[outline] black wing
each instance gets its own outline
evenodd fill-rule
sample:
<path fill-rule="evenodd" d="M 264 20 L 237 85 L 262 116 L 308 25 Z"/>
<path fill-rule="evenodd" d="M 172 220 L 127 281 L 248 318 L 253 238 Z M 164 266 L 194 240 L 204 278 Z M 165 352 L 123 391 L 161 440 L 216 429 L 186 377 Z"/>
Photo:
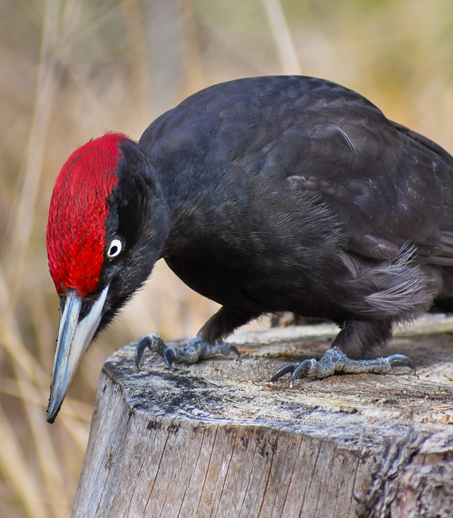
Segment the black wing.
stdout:
<path fill-rule="evenodd" d="M 333 207 L 347 237 L 349 250 L 366 257 L 384 259 L 395 257 L 404 244 L 416 244 L 419 260 L 435 264 L 453 265 L 453 159 L 443 150 L 427 139 L 401 126 L 389 121 L 375 111 L 349 105 L 349 109 L 345 116 L 312 125 L 308 128 L 296 127 L 289 138 L 292 142 L 305 139 L 309 151 L 295 163 L 287 177 L 290 182 L 299 182 L 304 189 L 318 193 Z"/>
<path fill-rule="evenodd" d="M 416 244 L 420 261 L 436 264 L 453 265 L 453 158 L 442 148 L 421 135 L 388 120 L 379 109 L 359 94 L 328 81 L 305 77 L 281 77 L 243 79 L 213 86 L 194 95 L 153 123 L 142 136 L 141 143 L 150 149 L 154 156 L 171 160 L 172 151 L 180 164 L 185 152 L 187 160 L 209 161 L 209 171 L 220 170 L 223 163 L 237 166 L 251 175 L 262 175 L 298 185 L 301 192 L 312 192 L 331 206 L 342 228 L 350 250 L 365 257 L 381 259 L 392 259 L 406 243 Z"/>

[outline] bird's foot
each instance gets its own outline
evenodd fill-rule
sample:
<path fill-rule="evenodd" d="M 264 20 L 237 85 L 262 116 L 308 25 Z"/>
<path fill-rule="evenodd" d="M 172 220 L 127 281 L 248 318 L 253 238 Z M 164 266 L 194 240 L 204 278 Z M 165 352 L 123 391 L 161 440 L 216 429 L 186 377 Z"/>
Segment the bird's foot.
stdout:
<path fill-rule="evenodd" d="M 236 347 L 222 342 L 218 344 L 210 345 L 205 342 L 203 342 L 200 335 L 188 340 L 187 345 L 182 347 L 167 347 L 163 339 L 157 333 L 153 333 L 142 338 L 137 344 L 135 354 L 135 360 L 137 368 L 139 368 L 140 360 L 146 348 L 161 355 L 164 359 L 168 367 L 173 370 L 173 363 L 177 363 L 194 364 L 201 360 L 208 359 L 217 356 L 228 356 L 234 353 L 239 358 L 239 353 Z"/>
<path fill-rule="evenodd" d="M 319 361 L 312 359 L 308 359 L 298 363 L 292 363 L 285 365 L 276 371 L 271 380 L 272 383 L 286 374 L 291 372 L 291 384 L 297 379 L 305 377 L 311 379 L 322 379 L 338 373 L 352 374 L 371 373 L 382 374 L 390 372 L 395 365 L 402 365 L 411 368 L 416 375 L 415 367 L 411 359 L 405 355 L 397 354 L 385 357 L 367 360 L 353 360 L 347 357 L 340 349 L 333 347 L 326 352 Z"/>

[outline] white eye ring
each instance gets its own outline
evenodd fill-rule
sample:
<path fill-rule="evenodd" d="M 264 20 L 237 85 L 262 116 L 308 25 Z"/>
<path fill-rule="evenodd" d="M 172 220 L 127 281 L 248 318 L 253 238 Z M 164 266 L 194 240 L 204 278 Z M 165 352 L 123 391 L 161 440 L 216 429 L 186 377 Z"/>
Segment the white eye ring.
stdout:
<path fill-rule="evenodd" d="M 107 253 L 107 257 L 111 259 L 117 256 L 121 253 L 123 246 L 123 245 L 122 241 L 118 238 L 114 238 L 111 242 Z"/>

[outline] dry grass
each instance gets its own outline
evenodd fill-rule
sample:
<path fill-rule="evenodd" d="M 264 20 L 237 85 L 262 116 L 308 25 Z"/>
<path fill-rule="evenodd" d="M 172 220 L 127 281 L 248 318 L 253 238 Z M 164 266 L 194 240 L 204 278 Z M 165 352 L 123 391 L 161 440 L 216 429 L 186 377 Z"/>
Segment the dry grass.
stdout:
<path fill-rule="evenodd" d="M 55 426 L 46 425 L 45 414 L 59 316 L 57 298 L 47 271 L 44 239 L 48 204 L 55 177 L 69 153 L 87 140 L 110 130 L 120 130 L 137 139 L 151 120 L 189 94 L 209 84 L 238 77 L 264 74 L 299 73 L 329 78 L 362 92 L 394 119 L 410 126 L 453 151 L 453 7 L 450 0 L 177 0 L 103 0 L 96 2 L 77 0 L 5 0 L 0 3 L 0 239 L 0 517 L 68 517 L 82 463 L 98 376 L 103 360 L 114 349 L 153 330 L 168 338 L 192 335 L 213 312 L 216 305 L 191 292 L 161 264 L 157 265 L 151 281 L 92 349 L 81 368 Z"/>

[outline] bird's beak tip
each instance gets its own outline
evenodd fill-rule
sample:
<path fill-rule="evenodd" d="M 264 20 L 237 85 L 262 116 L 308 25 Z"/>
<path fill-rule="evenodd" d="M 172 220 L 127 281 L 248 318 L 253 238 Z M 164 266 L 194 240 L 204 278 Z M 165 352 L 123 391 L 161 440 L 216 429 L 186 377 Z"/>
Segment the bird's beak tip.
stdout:
<path fill-rule="evenodd" d="M 89 312 L 83 319 L 79 321 L 82 299 L 74 292 L 69 292 L 61 319 L 57 348 L 54 363 L 47 416 L 47 422 L 52 423 L 54 422 L 64 400 L 66 393 L 82 359 L 90 344 L 102 318 L 103 310 L 109 287 L 108 285 L 102 292 L 98 299 L 94 302 Z"/>
<path fill-rule="evenodd" d="M 57 408 L 55 405 L 53 405 L 52 409 L 49 401 L 49 405 L 47 409 L 47 421 L 49 424 L 53 424 L 58 414 L 61 407 L 61 403 Z"/>

